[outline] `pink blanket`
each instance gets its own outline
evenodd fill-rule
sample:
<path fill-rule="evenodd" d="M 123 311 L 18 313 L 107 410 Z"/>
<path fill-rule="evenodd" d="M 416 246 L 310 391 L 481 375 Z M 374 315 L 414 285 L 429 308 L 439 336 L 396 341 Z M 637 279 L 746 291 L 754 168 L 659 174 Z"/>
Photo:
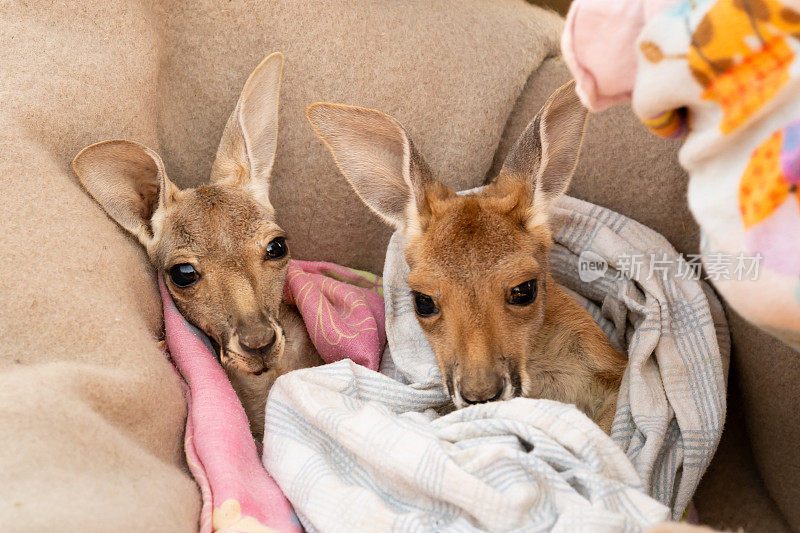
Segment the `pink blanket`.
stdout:
<path fill-rule="evenodd" d="M 262 464 L 243 409 L 215 355 L 207 337 L 184 319 L 175 306 L 163 282 L 159 279 L 164 308 L 166 341 L 173 363 L 185 380 L 188 411 L 185 435 L 185 451 L 188 465 L 200 488 L 203 501 L 200 520 L 200 531 L 250 532 L 301 531 L 301 526 L 288 501 Z M 298 307 L 315 346 L 326 364 L 347 358 L 374 370 L 378 368 L 386 341 L 381 279 L 377 276 L 328 263 L 293 261 L 289 267 L 284 298 Z"/>

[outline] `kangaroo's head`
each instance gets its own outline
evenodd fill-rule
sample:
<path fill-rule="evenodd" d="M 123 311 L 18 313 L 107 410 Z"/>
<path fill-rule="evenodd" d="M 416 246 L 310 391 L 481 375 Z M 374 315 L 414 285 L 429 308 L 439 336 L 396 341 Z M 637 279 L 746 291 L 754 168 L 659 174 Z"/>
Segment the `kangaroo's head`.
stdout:
<path fill-rule="evenodd" d="M 283 57 L 276 53 L 266 58 L 248 78 L 237 104 L 226 125 L 214 162 L 209 183 L 193 189 L 179 189 L 168 179 L 163 163 L 156 152 L 135 142 L 120 140 L 105 141 L 85 148 L 74 158 L 73 167 L 84 187 L 116 222 L 140 241 L 158 272 L 162 274 L 170 294 L 185 317 L 211 337 L 219 347 L 221 361 L 226 367 L 252 373 L 263 372 L 281 351 L 284 339 L 278 316 L 289 257 L 285 233 L 278 225 L 268 196 L 271 171 L 277 144 L 278 104 Z"/>
<path fill-rule="evenodd" d="M 548 222 L 550 206 L 565 192 L 577 162 L 586 116 L 571 83 L 555 91 L 512 149 L 495 181 L 477 194 L 461 196 L 441 183 L 432 174 L 400 123 L 379 111 L 322 102 L 308 107 L 308 117 L 319 136 L 327 143 L 339 167 L 362 200 L 381 217 L 404 234 L 406 241 L 405 255 L 410 269 L 408 280 L 418 320 L 433 349 L 455 406 L 510 398 L 521 393 L 521 370 L 545 319 L 548 284 L 552 282 L 548 272 L 548 252 L 553 242 Z"/>

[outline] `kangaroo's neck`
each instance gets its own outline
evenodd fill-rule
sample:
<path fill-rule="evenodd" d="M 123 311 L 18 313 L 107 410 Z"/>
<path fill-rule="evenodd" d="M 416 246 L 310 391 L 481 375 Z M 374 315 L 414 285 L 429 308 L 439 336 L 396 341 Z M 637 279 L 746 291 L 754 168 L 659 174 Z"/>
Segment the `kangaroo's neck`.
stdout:
<path fill-rule="evenodd" d="M 531 353 L 538 361 L 548 361 L 559 360 L 560 365 L 565 359 L 579 359 L 587 363 L 588 368 L 610 383 L 618 383 L 627 362 L 626 356 L 613 348 L 608 338 L 589 313 L 548 274 L 547 279 L 544 320 L 539 332 L 531 347 Z"/>

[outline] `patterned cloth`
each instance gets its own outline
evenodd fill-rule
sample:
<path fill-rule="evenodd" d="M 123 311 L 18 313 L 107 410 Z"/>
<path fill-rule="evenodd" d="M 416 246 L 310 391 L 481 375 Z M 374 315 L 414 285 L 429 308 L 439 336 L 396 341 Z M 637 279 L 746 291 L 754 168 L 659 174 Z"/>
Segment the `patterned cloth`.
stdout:
<path fill-rule="evenodd" d="M 687 137 L 680 154 L 681 165 L 690 173 L 689 205 L 702 230 L 702 260 L 709 278 L 731 306 L 746 318 L 800 349 L 800 99 L 800 0 L 629 0 L 609 9 L 614 0 L 578 0 L 572 5 L 562 43 L 566 60 L 578 80 L 578 93 L 591 109 L 598 110 L 633 96 L 633 109 L 652 132 L 665 137 Z"/>
<path fill-rule="evenodd" d="M 185 390 L 188 409 L 185 436 L 185 451 L 188 465 L 201 490 L 203 502 L 199 523 L 201 532 L 222 531 L 229 533 L 260 533 L 302 531 L 301 527 L 288 501 L 263 467 L 244 411 L 221 366 L 207 337 L 184 319 L 175 306 L 162 279 L 159 280 L 164 309 L 166 341 L 173 363 L 186 382 Z M 332 264 L 292 261 L 289 266 L 285 298 L 297 306 L 309 328 L 312 340 L 324 361 L 329 363 L 350 357 L 370 368 L 378 368 L 386 341 L 382 297 L 373 287 L 382 283 L 379 277 Z"/>
<path fill-rule="evenodd" d="M 729 356 L 728 332 L 721 305 L 701 282 L 676 278 L 677 269 L 687 267 L 663 237 L 624 216 L 578 200 L 564 197 L 554 211 L 555 245 L 550 260 L 558 279 L 572 290 L 618 347 L 628 352 L 630 363 L 624 378 L 611 438 L 573 406 L 545 400 L 522 399 L 472 406 L 440 417 L 434 409 L 448 400 L 435 359 L 414 316 L 401 237 L 395 234 L 389 245 L 384 273 L 388 346 L 379 374 L 347 362 L 294 372 L 276 380 L 267 407 L 263 462 L 294 505 L 302 524 L 310 531 L 547 531 L 638 531 L 668 518 L 680 518 L 717 446 L 725 415 L 725 382 Z M 672 261 L 663 273 L 648 277 L 646 268 L 631 271 L 623 257 L 641 254 L 649 267 L 651 252 Z M 582 282 L 578 264 L 588 258 L 603 268 L 593 271 L 594 281 Z"/>
<path fill-rule="evenodd" d="M 706 271 L 722 271 L 711 278 L 723 297 L 745 317 L 800 348 L 800 101 L 797 97 L 800 87 L 800 2 L 771 0 L 696 0 L 681 2 L 652 19 L 643 30 L 639 44 L 641 56 L 634 92 L 634 109 L 641 117 L 656 117 L 663 125 L 653 130 L 665 134 L 687 128 L 689 133 L 679 156 L 690 176 L 689 205 L 703 231 L 702 252 Z M 735 272 L 740 257 L 751 257 L 759 261 L 758 272 Z"/>
<path fill-rule="evenodd" d="M 284 300 L 296 306 L 300 312 L 312 342 L 325 362 L 329 363 L 347 358 L 370 369 L 377 370 L 386 341 L 381 278 L 373 274 L 354 270 L 331 263 L 294 260 L 289 264 L 284 294 Z"/>

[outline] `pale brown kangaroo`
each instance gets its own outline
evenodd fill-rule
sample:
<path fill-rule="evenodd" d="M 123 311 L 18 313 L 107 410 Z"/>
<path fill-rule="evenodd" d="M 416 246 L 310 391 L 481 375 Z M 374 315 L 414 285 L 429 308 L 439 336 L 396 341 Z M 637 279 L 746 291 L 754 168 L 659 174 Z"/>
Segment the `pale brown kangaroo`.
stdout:
<path fill-rule="evenodd" d="M 520 396 L 552 399 L 574 404 L 610 434 L 626 357 L 614 348 L 590 315 L 554 281 L 548 269 L 548 253 L 553 241 L 548 221 L 550 207 L 566 190 L 577 163 L 586 117 L 571 83 L 557 89 L 511 150 L 497 178 L 478 194 L 458 195 L 435 178 L 398 121 L 376 110 L 320 102 L 307 108 L 308 117 L 318 135 L 326 142 L 339 167 L 362 200 L 382 218 L 405 234 L 405 254 L 410 270 L 408 279 L 419 323 L 433 349 L 455 407 Z"/>
<path fill-rule="evenodd" d="M 138 238 L 158 273 L 162 274 L 175 304 L 189 321 L 204 331 L 216 343 L 220 360 L 247 413 L 253 435 L 259 440 L 263 434 L 264 410 L 269 388 L 277 377 L 292 370 L 322 364 L 296 309 L 281 302 L 290 254 L 284 232 L 278 225 L 268 196 L 271 171 L 277 144 L 279 87 L 284 57 L 274 52 L 257 67 L 246 82 L 238 102 L 225 127 L 213 166 L 209 185 L 180 190 L 168 178 L 161 159 L 153 150 L 132 141 L 112 140 L 92 145 L 81 151 L 73 161 L 74 170 L 88 192 L 120 226 Z"/>

